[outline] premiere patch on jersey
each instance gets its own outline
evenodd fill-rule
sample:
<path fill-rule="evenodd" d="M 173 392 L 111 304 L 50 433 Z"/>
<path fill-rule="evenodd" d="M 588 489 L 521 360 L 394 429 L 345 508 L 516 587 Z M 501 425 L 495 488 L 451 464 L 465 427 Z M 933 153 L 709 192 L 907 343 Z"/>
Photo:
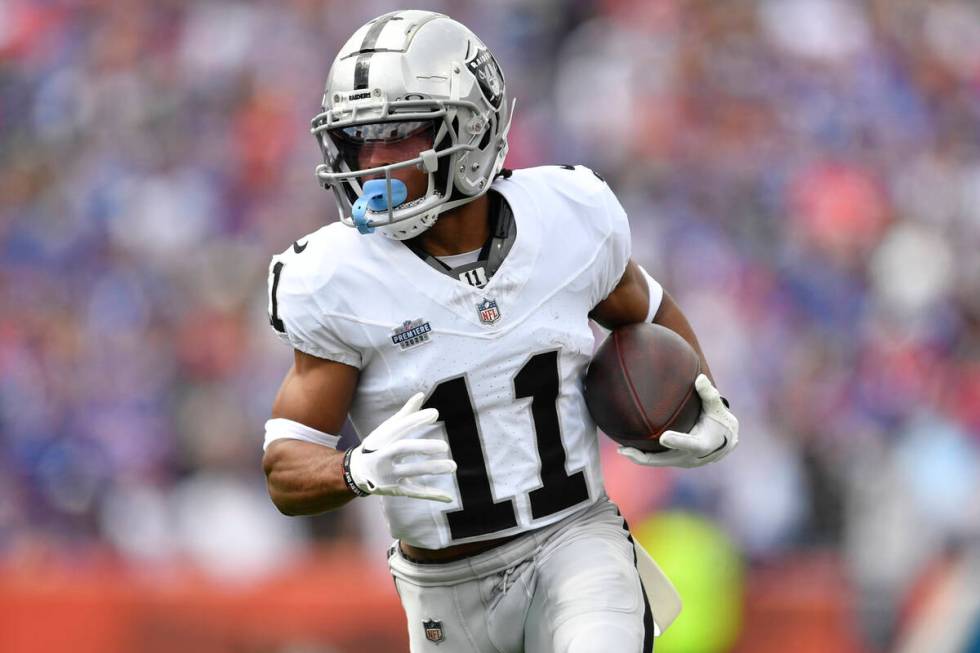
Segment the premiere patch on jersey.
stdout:
<path fill-rule="evenodd" d="M 430 619 L 422 621 L 425 634 L 427 640 L 437 644 L 445 640 L 445 636 L 441 620 L 439 621 Z"/>
<path fill-rule="evenodd" d="M 492 324 L 499 320 L 501 316 L 496 300 L 485 298 L 483 301 L 476 305 L 480 319 L 483 324 Z"/>
<path fill-rule="evenodd" d="M 414 320 L 407 320 L 400 326 L 393 330 L 391 338 L 392 342 L 403 350 L 423 344 L 431 339 L 429 335 L 431 328 L 430 323 L 422 318 Z"/>
<path fill-rule="evenodd" d="M 492 54 L 486 49 L 480 49 L 473 58 L 466 62 L 467 67 L 477 79 L 482 92 L 489 103 L 495 108 L 499 108 L 503 91 L 503 78 L 500 70 Z"/>

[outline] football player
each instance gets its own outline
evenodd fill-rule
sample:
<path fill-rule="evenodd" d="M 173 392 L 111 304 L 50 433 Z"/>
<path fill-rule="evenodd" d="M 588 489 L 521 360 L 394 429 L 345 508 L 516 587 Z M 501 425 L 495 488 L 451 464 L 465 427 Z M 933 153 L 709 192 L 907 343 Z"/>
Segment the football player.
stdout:
<path fill-rule="evenodd" d="M 664 629 L 680 608 L 672 587 L 642 550 L 635 547 L 623 520 L 603 489 L 596 429 L 583 399 L 582 380 L 595 346 L 589 318 L 609 328 L 647 320 L 673 329 L 700 351 L 694 332 L 669 295 L 631 258 L 627 216 L 603 178 L 583 166 L 550 166 L 511 171 L 503 168 L 514 107 L 495 58 L 470 30 L 440 13 L 396 10 L 357 29 L 334 60 L 312 130 L 325 158 L 315 174 L 336 199 L 340 220 L 298 240 L 270 265 L 269 308 L 272 327 L 294 350 L 294 362 L 277 395 L 266 429 L 264 467 L 272 500 L 287 515 L 328 511 L 369 494 L 379 495 L 393 539 L 388 562 L 407 616 L 412 650 L 460 653 L 650 651 L 655 629 Z M 695 382 L 704 407 L 691 433 L 666 433 L 659 440 L 671 450 L 658 453 L 620 450 L 640 465 L 694 467 L 718 460 L 737 446 L 739 426 L 706 375 Z M 348 415 L 361 437 L 360 445 L 340 453 L 337 434 Z"/>

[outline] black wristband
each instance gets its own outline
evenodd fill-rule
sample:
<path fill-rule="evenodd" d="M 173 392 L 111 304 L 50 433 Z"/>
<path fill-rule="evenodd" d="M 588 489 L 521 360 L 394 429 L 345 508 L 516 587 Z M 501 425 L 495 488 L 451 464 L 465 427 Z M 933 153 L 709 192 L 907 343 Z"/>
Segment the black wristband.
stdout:
<path fill-rule="evenodd" d="M 343 459 L 343 479 L 348 489 L 355 495 L 360 497 L 364 497 L 370 494 L 361 489 L 354 481 L 350 469 L 350 460 L 355 447 L 352 447 L 345 452 Z"/>

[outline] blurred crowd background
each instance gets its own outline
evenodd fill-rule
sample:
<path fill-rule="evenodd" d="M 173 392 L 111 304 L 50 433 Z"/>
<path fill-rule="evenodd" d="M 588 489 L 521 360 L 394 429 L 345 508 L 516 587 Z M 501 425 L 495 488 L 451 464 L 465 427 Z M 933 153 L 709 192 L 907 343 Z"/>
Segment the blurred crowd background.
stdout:
<path fill-rule="evenodd" d="M 604 174 L 631 216 L 635 257 L 674 295 L 695 326 L 717 379 L 742 422 L 742 444 L 725 462 L 694 471 L 641 469 L 606 450 L 608 488 L 686 594 L 688 616 L 657 647 L 664 651 L 980 651 L 980 5 L 974 0 L 510 0 L 482 2 L 413 2 L 448 14 L 474 29 L 495 52 L 517 104 L 508 167 L 581 162 Z M 0 603 L 36 602 L 31 576 L 137 578 L 146 593 L 191 570 L 221 587 L 244 588 L 341 549 L 379 572 L 365 575 L 398 606 L 383 574 L 385 537 L 371 503 L 309 520 L 281 517 L 267 499 L 260 467 L 262 427 L 291 356 L 267 325 L 266 275 L 269 256 L 336 216 L 333 201 L 313 180 L 318 151 L 308 131 L 332 57 L 354 28 L 396 6 L 388 2 L 0 0 Z M 210 635 L 207 651 L 368 651 L 339 632 L 259 647 Z M 155 650 L 148 639 L 127 650 Z"/>

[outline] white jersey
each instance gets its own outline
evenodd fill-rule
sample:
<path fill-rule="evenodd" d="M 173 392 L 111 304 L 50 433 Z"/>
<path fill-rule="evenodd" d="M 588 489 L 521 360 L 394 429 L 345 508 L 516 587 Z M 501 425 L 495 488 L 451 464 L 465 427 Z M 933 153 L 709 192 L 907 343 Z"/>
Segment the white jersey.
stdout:
<path fill-rule="evenodd" d="M 591 505 L 604 494 L 595 425 L 586 409 L 581 383 L 595 345 L 587 314 L 617 286 L 631 254 L 627 216 L 607 184 L 587 167 L 550 166 L 515 171 L 509 179 L 498 178 L 491 187 L 509 202 L 516 225 L 516 241 L 496 273 L 482 290 L 437 271 L 401 243 L 377 234 L 366 236 L 337 222 L 322 228 L 275 257 L 270 268 L 270 312 L 274 328 L 294 349 L 357 367 L 361 373 L 349 417 L 360 435 L 368 434 L 419 391 L 427 396 L 426 406 L 438 408 L 441 420 L 409 437 L 446 438 L 459 469 L 452 475 L 435 476 L 425 480 L 455 498 L 450 504 L 400 497 L 381 497 L 391 535 L 415 546 L 436 549 L 463 542 L 496 538 L 548 525 Z"/>

